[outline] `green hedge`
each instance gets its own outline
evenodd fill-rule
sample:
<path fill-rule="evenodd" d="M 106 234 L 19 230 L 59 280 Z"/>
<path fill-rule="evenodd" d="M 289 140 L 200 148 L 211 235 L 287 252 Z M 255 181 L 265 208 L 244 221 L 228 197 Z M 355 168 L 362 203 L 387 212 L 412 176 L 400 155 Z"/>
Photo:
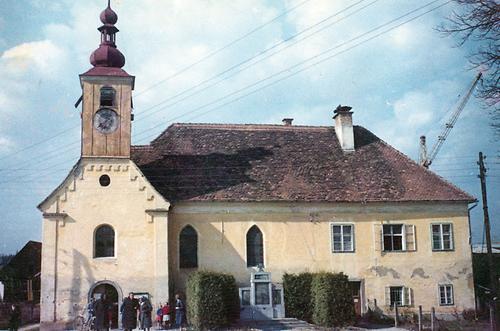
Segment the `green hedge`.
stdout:
<path fill-rule="evenodd" d="M 239 317 L 239 302 L 238 289 L 234 277 L 231 275 L 206 271 L 197 271 L 190 275 L 187 282 L 187 316 L 189 324 L 199 330 L 219 328 L 230 324 Z"/>
<path fill-rule="evenodd" d="M 283 280 L 285 299 L 285 305 L 287 317 L 293 317 L 311 322 L 317 325 L 328 327 L 346 325 L 353 321 L 355 317 L 355 312 L 351 289 L 348 281 L 348 277 L 342 273 L 332 273 L 322 272 L 313 274 L 309 273 L 293 274 L 285 274 Z"/>
<path fill-rule="evenodd" d="M 312 322 L 318 325 L 328 327 L 345 325 L 354 320 L 355 314 L 354 306 L 351 289 L 348 281 L 348 277 L 342 273 L 336 274 L 323 272 L 323 273 L 314 274 L 311 285 L 311 298 L 313 309 Z"/>
<path fill-rule="evenodd" d="M 307 321 L 312 321 L 311 289 L 311 285 L 313 274 L 305 272 L 300 274 L 284 274 L 283 279 L 284 294 L 286 317 L 292 317 Z"/>

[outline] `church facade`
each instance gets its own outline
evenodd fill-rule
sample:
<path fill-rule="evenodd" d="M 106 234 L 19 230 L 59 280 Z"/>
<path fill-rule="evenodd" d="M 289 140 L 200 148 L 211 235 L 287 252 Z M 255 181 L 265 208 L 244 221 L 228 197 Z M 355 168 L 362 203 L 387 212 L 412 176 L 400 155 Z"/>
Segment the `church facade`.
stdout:
<path fill-rule="evenodd" d="M 309 271 L 345 272 L 352 283 L 354 304 L 359 315 L 374 307 L 390 314 L 395 303 L 410 311 L 421 305 L 427 310 L 434 306 L 438 314 L 449 314 L 474 307 L 468 205 L 474 198 L 411 160 L 363 127 L 353 125 L 351 107 L 337 107 L 331 126 L 295 126 L 289 118 L 281 125 L 204 124 L 173 124 L 148 145 L 131 146 L 133 76 L 123 70 L 125 59 L 115 44 L 117 14 L 108 6 L 101 14 L 101 45 L 91 56 L 92 68 L 80 76 L 82 91 L 82 137 L 81 156 L 64 181 L 37 207 L 43 212 L 43 238 L 41 288 L 41 329 L 62 329 L 81 313 L 90 298 L 106 294 L 113 304 L 113 325 L 119 326 L 118 305 L 129 292 L 149 296 L 153 304 L 165 303 L 176 293 L 184 293 L 187 276 L 195 270 L 211 270 L 234 274 L 240 289 L 242 311 L 251 312 L 241 318 L 274 318 L 284 316 L 282 274 Z M 258 281 L 254 275 L 265 275 Z"/>

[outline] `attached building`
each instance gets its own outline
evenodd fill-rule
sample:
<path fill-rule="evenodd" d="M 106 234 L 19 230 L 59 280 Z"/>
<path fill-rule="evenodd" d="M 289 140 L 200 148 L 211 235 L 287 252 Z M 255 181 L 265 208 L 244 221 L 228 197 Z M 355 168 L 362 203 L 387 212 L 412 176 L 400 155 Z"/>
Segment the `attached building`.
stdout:
<path fill-rule="evenodd" d="M 394 303 L 414 310 L 415 306 L 434 307 L 438 313 L 449 313 L 475 307 L 467 208 L 474 198 L 411 160 L 366 129 L 352 124 L 350 107 L 337 107 L 331 126 L 294 126 L 289 118 L 281 125 L 173 124 L 147 146 L 131 146 L 132 94 L 135 79 L 123 70 L 124 58 L 115 45 L 116 15 L 108 6 L 102 14 L 101 44 L 91 57 L 93 68 L 80 76 L 83 93 L 82 120 L 82 155 L 65 180 L 38 206 L 43 213 L 43 232 L 41 314 L 42 328 L 51 329 L 62 327 L 80 313 L 90 297 L 105 293 L 114 302 L 113 323 L 118 325 L 118 304 L 128 292 L 149 295 L 154 304 L 167 301 L 174 292 L 184 292 L 187 275 L 196 270 L 205 269 L 233 273 L 239 285 L 243 311 L 242 318 L 284 316 L 281 281 L 283 274 L 307 271 L 342 271 L 351 278 L 356 309 L 360 315 L 375 306 L 389 313 Z"/>

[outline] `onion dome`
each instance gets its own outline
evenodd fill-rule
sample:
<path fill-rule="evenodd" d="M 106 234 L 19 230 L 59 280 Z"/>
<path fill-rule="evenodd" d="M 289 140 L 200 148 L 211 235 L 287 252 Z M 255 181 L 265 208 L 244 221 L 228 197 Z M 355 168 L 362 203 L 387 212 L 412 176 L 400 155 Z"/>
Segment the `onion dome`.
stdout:
<path fill-rule="evenodd" d="M 108 1 L 108 6 L 100 15 L 100 19 L 103 25 L 97 29 L 101 32 L 101 43 L 98 49 L 93 52 L 90 57 L 90 63 L 95 67 L 103 67 L 120 68 L 125 65 L 125 57 L 117 48 L 115 43 L 116 41 L 116 34 L 119 30 L 113 25 L 117 22 L 118 18 L 117 14 L 111 9 L 109 0 Z"/>
<path fill-rule="evenodd" d="M 100 19 L 103 24 L 108 24 L 113 25 L 117 23 L 118 17 L 116 13 L 112 10 L 110 6 L 110 2 L 108 0 L 108 5 L 106 9 L 102 11 L 100 15 Z"/>

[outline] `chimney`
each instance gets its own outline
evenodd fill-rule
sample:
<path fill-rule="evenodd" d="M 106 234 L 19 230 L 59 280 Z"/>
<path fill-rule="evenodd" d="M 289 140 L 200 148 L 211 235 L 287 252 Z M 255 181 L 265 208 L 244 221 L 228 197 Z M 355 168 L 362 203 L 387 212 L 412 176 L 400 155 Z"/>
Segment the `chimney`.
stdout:
<path fill-rule="evenodd" d="M 284 118 L 282 121 L 284 126 L 292 126 L 293 118 Z"/>
<path fill-rule="evenodd" d="M 335 115 L 332 117 L 335 121 L 335 131 L 341 147 L 345 152 L 354 152 L 354 137 L 352 119 L 352 107 L 339 105 L 334 111 Z"/>

